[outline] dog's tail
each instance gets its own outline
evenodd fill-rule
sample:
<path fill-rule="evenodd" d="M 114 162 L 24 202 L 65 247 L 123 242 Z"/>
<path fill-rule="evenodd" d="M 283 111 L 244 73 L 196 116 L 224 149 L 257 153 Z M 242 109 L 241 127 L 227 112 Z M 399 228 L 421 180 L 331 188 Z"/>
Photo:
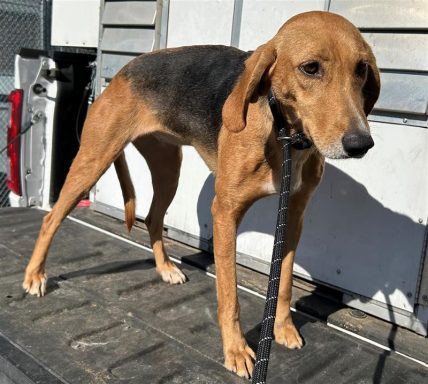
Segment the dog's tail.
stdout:
<path fill-rule="evenodd" d="M 124 152 L 121 152 L 117 159 L 114 162 L 115 169 L 120 183 L 121 188 L 124 201 L 125 209 L 125 220 L 128 231 L 131 231 L 132 227 L 135 222 L 135 208 L 136 210 L 135 204 L 136 200 L 134 187 L 131 180 Z"/>

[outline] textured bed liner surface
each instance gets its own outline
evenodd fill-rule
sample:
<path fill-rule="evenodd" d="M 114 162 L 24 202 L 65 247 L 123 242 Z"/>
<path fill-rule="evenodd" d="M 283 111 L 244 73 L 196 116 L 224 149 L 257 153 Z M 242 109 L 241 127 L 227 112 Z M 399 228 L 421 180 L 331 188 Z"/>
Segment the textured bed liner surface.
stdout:
<path fill-rule="evenodd" d="M 230 383 L 250 383 L 224 370 L 220 334 L 217 326 L 215 281 L 199 269 L 183 263 L 182 268 L 189 280 L 185 285 L 170 286 L 162 282 L 155 272 L 152 253 L 69 220 L 65 221 L 52 244 L 48 265 L 49 282 L 48 295 L 40 299 L 24 295 L 21 286 L 24 267 L 31 253 L 44 213 L 38 210 L 6 208 L 0 210 L 0 383 Z M 274 344 L 269 367 L 268 383 L 423 383 L 426 379 L 428 370 L 422 366 L 398 355 L 390 353 L 328 327 L 322 322 L 295 312 L 293 317 L 305 340 L 305 346 L 301 350 L 291 351 Z M 263 299 L 246 292 L 239 291 L 243 327 L 250 344 L 255 348 L 264 304 Z"/>

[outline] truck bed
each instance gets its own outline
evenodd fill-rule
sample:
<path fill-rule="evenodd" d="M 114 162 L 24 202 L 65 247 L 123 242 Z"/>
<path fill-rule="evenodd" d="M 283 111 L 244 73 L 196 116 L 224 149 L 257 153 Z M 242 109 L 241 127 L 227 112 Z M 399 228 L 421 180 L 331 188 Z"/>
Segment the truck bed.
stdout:
<path fill-rule="evenodd" d="M 174 242 L 168 241 L 168 250 L 181 258 L 183 270 L 190 280 L 185 285 L 170 286 L 162 282 L 155 271 L 152 252 L 143 245 L 112 234 L 110 229 L 104 232 L 75 220 L 66 219 L 52 245 L 48 262 L 49 283 L 47 296 L 39 299 L 24 294 L 21 288 L 24 267 L 32 251 L 44 212 L 33 209 L 5 208 L 0 210 L 0 383 L 202 383 L 249 383 L 224 369 L 220 335 L 217 325 L 215 281 L 211 273 L 201 268 L 194 260 L 210 260 L 209 256 Z M 268 383 L 423 383 L 427 379 L 428 369 L 419 363 L 395 353 L 390 352 L 328 326 L 325 322 L 303 312 L 294 312 L 293 317 L 305 340 L 305 346 L 300 350 L 289 350 L 274 343 L 269 366 Z M 264 304 L 263 297 L 252 289 L 239 289 L 243 329 L 251 346 L 256 348 Z M 98 215 L 86 209 L 82 220 L 96 224 Z M 417 340 L 421 357 L 426 353 L 426 339 Z M 109 226 L 122 226 L 117 220 L 99 216 L 98 221 L 110 221 Z M 140 229 L 142 244 L 147 238 L 147 233 Z"/>

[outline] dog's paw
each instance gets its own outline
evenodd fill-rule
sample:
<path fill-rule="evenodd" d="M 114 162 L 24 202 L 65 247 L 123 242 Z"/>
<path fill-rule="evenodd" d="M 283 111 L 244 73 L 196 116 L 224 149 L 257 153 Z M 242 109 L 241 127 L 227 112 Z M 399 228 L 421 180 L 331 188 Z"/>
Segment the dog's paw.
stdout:
<path fill-rule="evenodd" d="M 281 324 L 275 324 L 274 332 L 275 340 L 278 343 L 285 346 L 290 349 L 300 349 L 303 345 L 303 341 L 298 331 L 291 320 L 285 322 Z"/>
<path fill-rule="evenodd" d="M 250 379 L 253 373 L 254 367 L 253 361 L 256 357 L 254 352 L 246 343 L 244 339 L 240 345 L 236 345 L 234 348 L 228 349 L 225 353 L 225 362 L 224 364 L 225 368 L 237 374 L 238 376 L 243 377 Z"/>
<path fill-rule="evenodd" d="M 44 296 L 46 294 L 47 280 L 47 274 L 44 272 L 40 272 L 38 273 L 26 273 L 23 284 L 22 285 L 25 292 L 38 297 Z"/>
<path fill-rule="evenodd" d="M 157 268 L 158 273 L 161 275 L 163 281 L 168 283 L 172 285 L 185 283 L 187 280 L 186 276 L 184 274 L 175 264 L 171 262 L 172 263 L 166 264 L 161 268 Z"/>

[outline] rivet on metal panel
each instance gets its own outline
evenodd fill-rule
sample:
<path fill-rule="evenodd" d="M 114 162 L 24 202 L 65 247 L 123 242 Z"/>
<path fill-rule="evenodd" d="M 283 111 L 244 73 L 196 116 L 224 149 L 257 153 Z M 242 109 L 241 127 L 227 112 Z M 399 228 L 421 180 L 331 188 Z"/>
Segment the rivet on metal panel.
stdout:
<path fill-rule="evenodd" d="M 418 221 L 421 225 L 423 223 L 423 219 L 421 218 L 419 218 Z"/>
<path fill-rule="evenodd" d="M 413 297 L 412 296 L 412 293 L 410 292 L 409 292 L 405 295 L 409 298 Z"/>
<path fill-rule="evenodd" d="M 336 272 L 337 274 L 341 274 L 341 269 L 337 269 Z"/>
<path fill-rule="evenodd" d="M 407 118 L 403 118 L 403 123 L 407 123 L 408 119 L 407 121 Z"/>
<path fill-rule="evenodd" d="M 428 295 L 423 295 L 422 297 L 423 301 L 428 301 Z"/>
<path fill-rule="evenodd" d="M 27 175 L 31 174 L 31 169 L 27 169 L 26 172 Z"/>

